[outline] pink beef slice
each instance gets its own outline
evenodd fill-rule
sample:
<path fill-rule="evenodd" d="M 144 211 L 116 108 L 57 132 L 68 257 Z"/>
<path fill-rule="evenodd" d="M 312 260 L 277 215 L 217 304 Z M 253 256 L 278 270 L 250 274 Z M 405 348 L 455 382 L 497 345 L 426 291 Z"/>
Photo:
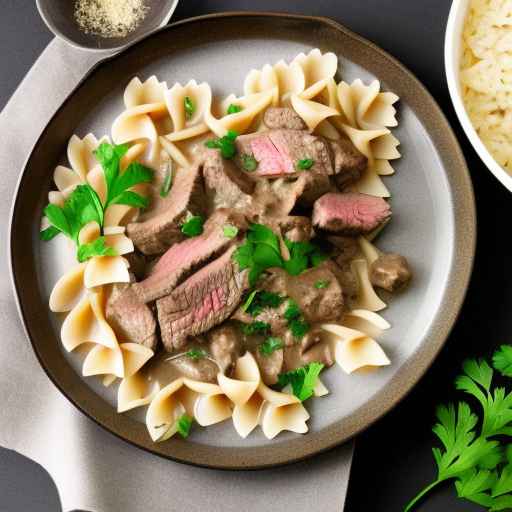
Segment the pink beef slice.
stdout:
<path fill-rule="evenodd" d="M 203 233 L 199 236 L 193 237 L 174 245 L 162 256 L 146 279 L 132 285 L 135 292 L 141 301 L 145 303 L 153 301 L 171 293 L 173 289 L 193 272 L 242 238 L 247 228 L 247 223 L 244 215 L 235 210 L 225 209 L 217 209 L 205 224 Z M 223 228 L 227 225 L 236 226 L 239 231 L 237 237 L 232 239 L 225 236 Z"/>
<path fill-rule="evenodd" d="M 359 193 L 329 193 L 324 195 L 315 202 L 312 215 L 313 225 L 318 228 L 337 233 L 351 235 L 366 233 L 370 232 L 391 216 L 391 209 L 388 203 L 382 198 Z"/>
<path fill-rule="evenodd" d="M 244 293 L 249 287 L 247 270 L 240 271 L 237 264 L 231 258 L 236 247 L 232 248 L 197 272 L 175 289 L 172 293 L 156 302 L 161 335 L 164 346 L 169 351 L 180 349 L 186 343 L 187 337 L 203 333 L 222 322 L 231 315 L 240 302 Z"/>
<path fill-rule="evenodd" d="M 137 248 L 146 255 L 156 255 L 164 253 L 172 244 L 181 241 L 184 237 L 180 230 L 180 226 L 188 213 L 199 215 L 205 213 L 204 194 L 201 171 L 199 165 L 186 169 L 180 169 L 176 174 L 170 190 L 166 197 L 162 198 L 158 195 L 154 195 L 149 209 L 141 215 L 140 220 L 127 226 L 127 233 Z"/>
<path fill-rule="evenodd" d="M 140 301 L 136 294 L 134 293 L 131 284 L 114 284 L 110 295 L 107 300 L 106 307 L 106 317 L 109 323 L 114 330 L 120 341 L 138 343 L 155 351 L 158 340 L 156 333 L 156 321 L 152 311 L 147 305 Z"/>
<path fill-rule="evenodd" d="M 209 150 L 204 153 L 203 172 L 206 196 L 208 199 L 210 209 L 213 211 L 218 208 L 233 208 L 246 209 L 252 204 L 252 195 L 255 186 L 255 182 L 248 178 L 247 174 L 240 169 L 230 160 L 223 159 L 218 150 Z"/>

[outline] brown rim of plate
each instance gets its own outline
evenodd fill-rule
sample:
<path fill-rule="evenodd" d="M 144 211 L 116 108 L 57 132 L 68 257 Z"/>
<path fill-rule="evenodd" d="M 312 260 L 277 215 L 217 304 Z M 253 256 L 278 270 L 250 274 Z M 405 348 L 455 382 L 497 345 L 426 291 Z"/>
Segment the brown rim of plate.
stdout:
<path fill-rule="evenodd" d="M 298 461 L 332 448 L 351 438 L 385 414 L 403 398 L 426 371 L 443 345 L 456 319 L 463 301 L 471 273 L 476 240 L 476 217 L 472 185 L 464 158 L 457 141 L 444 115 L 431 95 L 412 73 L 396 60 L 377 46 L 327 18 L 277 13 L 230 12 L 197 17 L 177 22 L 162 28 L 131 45 L 121 52 L 98 63 L 90 70 L 59 108 L 43 131 L 27 160 L 19 180 L 12 210 L 9 240 L 10 266 L 19 311 L 26 332 L 41 365 L 54 384 L 74 405 L 95 422 L 117 436 L 147 451 L 179 462 L 219 469 L 261 469 Z M 135 54 L 135 60 L 140 47 L 154 48 L 163 32 L 172 34 L 193 31 L 194 41 L 222 39 L 229 37 L 247 37 L 247 30 L 254 37 L 264 38 L 269 31 L 273 37 L 285 39 L 289 33 L 314 33 L 325 42 L 324 49 L 338 48 L 341 55 L 371 71 L 385 83 L 393 83 L 393 90 L 413 109 L 428 131 L 443 162 L 452 191 L 455 216 L 455 254 L 445 292 L 440 305 L 442 314 L 430 328 L 424 343 L 408 360 L 399 374 L 349 418 L 306 436 L 261 447 L 216 447 L 178 439 L 157 445 L 151 441 L 144 424 L 116 412 L 114 408 L 97 396 L 67 362 L 51 327 L 46 302 L 33 291 L 37 268 L 36 259 L 37 224 L 27 211 L 42 211 L 41 189 L 37 183 L 49 182 L 48 165 L 37 168 L 37 158 L 44 158 L 46 162 L 57 159 L 65 145 L 75 120 L 59 120 L 59 112 L 83 89 L 85 84 L 104 68 Z M 58 148 L 40 147 L 51 127 L 64 123 L 62 135 L 54 134 Z M 248 18 L 252 22 L 241 25 L 240 18 Z M 183 45 L 181 38 L 175 38 L 176 45 Z M 244 36 L 239 36 L 240 26 L 244 27 Z M 166 50 L 174 52 L 176 47 Z"/>

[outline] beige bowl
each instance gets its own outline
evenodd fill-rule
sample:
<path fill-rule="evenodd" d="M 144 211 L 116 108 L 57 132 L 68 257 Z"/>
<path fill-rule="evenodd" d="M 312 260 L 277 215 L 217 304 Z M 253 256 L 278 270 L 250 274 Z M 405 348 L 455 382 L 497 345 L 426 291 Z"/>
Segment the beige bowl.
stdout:
<path fill-rule="evenodd" d="M 512 191 L 512 176 L 497 162 L 483 143 L 471 122 L 464 105 L 462 97 L 461 85 L 459 80 L 460 60 L 462 52 L 462 34 L 467 12 L 470 4 L 470 0 L 454 0 L 452 4 L 448 20 L 445 37 L 445 68 L 450 96 L 460 122 L 469 140 L 476 151 L 489 170 L 508 190 Z"/>

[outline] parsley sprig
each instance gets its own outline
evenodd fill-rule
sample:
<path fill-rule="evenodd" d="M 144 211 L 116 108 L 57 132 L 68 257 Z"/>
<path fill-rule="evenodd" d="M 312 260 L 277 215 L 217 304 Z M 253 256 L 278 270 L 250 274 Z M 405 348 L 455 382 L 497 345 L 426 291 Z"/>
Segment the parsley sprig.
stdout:
<path fill-rule="evenodd" d="M 255 318 L 266 308 L 277 308 L 284 302 L 285 298 L 276 293 L 263 290 L 253 290 L 248 296 L 242 307 L 242 311 L 246 312 Z"/>
<path fill-rule="evenodd" d="M 182 233 L 189 237 L 194 237 L 202 234 L 203 232 L 204 218 L 201 216 L 191 216 L 182 224 L 181 229 Z"/>
<path fill-rule="evenodd" d="M 228 130 L 226 135 L 220 138 L 216 139 L 212 139 L 205 142 L 205 146 L 211 149 L 219 149 L 223 158 L 229 159 L 233 158 L 236 153 L 236 149 L 235 140 L 239 134 L 234 130 Z"/>
<path fill-rule="evenodd" d="M 288 326 L 294 337 L 298 339 L 302 339 L 309 330 L 310 326 L 305 320 L 303 315 L 297 303 L 292 299 L 288 299 L 287 306 L 284 313 L 284 318 L 288 321 Z"/>
<path fill-rule="evenodd" d="M 494 372 L 490 365 L 484 360 L 469 359 L 463 363 L 463 374 L 456 378 L 455 385 L 457 389 L 468 394 L 478 402 L 482 413 L 481 421 L 466 402 L 460 402 L 456 408 L 453 404 L 439 406 L 436 412 L 438 423 L 433 427 L 433 431 L 442 443 L 442 448 L 433 448 L 433 453 L 438 469 L 437 478 L 425 488 L 403 509 L 408 512 L 438 484 L 449 479 L 455 479 L 455 487 L 458 496 L 486 507 L 491 511 L 505 510 L 512 507 L 512 445 L 503 446 L 499 441 L 505 436 L 512 436 L 512 393 L 507 393 L 504 387 L 492 387 Z M 512 360 L 512 346 L 503 346 L 493 355 L 493 366 L 505 377 L 509 377 Z"/>
<path fill-rule="evenodd" d="M 128 150 L 128 145 L 112 145 L 103 143 L 93 152 L 103 168 L 107 190 L 106 200 L 104 205 L 95 190 L 87 183 L 78 185 L 69 196 L 62 207 L 52 204 L 47 205 L 44 212 L 50 224 L 48 228 L 40 232 L 41 240 L 50 240 L 60 233 L 65 235 L 77 244 L 77 259 L 81 262 L 95 256 L 111 256 L 116 254 L 114 249 L 105 245 L 105 239 L 102 235 L 92 243 L 80 244 L 79 237 L 80 232 L 84 226 L 91 222 L 96 222 L 102 230 L 105 211 L 111 204 L 122 204 L 142 208 L 147 206 L 147 199 L 128 189 L 138 184 L 150 182 L 153 177 L 153 171 L 137 162 L 132 162 L 123 173 L 119 172 L 121 160 Z"/>
<path fill-rule="evenodd" d="M 324 366 L 322 363 L 317 362 L 316 361 L 292 371 L 280 374 L 278 378 L 278 385 L 282 388 L 289 384 L 291 385 L 293 393 L 299 400 L 304 401 L 311 397 L 313 394 L 318 377 Z"/>
<path fill-rule="evenodd" d="M 260 354 L 264 356 L 264 357 L 268 357 L 274 353 L 275 351 L 280 349 L 284 347 L 284 344 L 281 338 L 275 337 L 268 337 L 263 343 L 258 346 Z"/>

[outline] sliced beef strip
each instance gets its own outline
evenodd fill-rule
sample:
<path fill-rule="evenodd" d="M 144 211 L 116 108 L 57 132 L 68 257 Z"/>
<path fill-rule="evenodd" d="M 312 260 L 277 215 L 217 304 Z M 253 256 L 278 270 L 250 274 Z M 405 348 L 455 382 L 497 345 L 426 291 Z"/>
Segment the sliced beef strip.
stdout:
<path fill-rule="evenodd" d="M 348 138 L 343 138 L 337 141 L 330 141 L 330 146 L 333 155 L 335 174 L 333 178 L 339 190 L 342 190 L 346 187 L 359 179 L 364 171 L 367 167 L 368 163 L 368 158 L 358 150 Z"/>
<path fill-rule="evenodd" d="M 314 234 L 311 221 L 309 217 L 301 216 L 288 216 L 280 221 L 280 227 L 282 236 L 287 239 L 294 242 L 306 242 L 310 241 Z"/>
<path fill-rule="evenodd" d="M 368 233 L 390 218 L 391 214 L 391 209 L 388 203 L 382 198 L 354 192 L 355 193 L 329 193 L 316 200 L 314 204 L 312 218 L 314 227 L 328 231 L 343 234 L 359 234 Z"/>
<path fill-rule="evenodd" d="M 258 348 L 253 352 L 261 374 L 263 382 L 268 385 L 272 385 L 277 383 L 279 374 L 283 371 L 283 364 L 284 360 L 283 349 L 278 349 L 268 355 L 262 354 Z"/>
<path fill-rule="evenodd" d="M 335 275 L 330 269 L 325 266 L 321 266 L 304 271 L 301 275 L 296 276 L 290 276 L 287 281 L 287 295 L 297 303 L 305 318 L 310 323 L 332 321 L 338 319 L 342 315 L 343 309 L 343 296 L 341 287 Z M 318 288 L 314 285 L 320 281 L 327 285 L 322 288 Z"/>
<path fill-rule="evenodd" d="M 327 367 L 331 366 L 334 362 L 333 354 L 330 344 L 325 338 L 325 334 L 323 330 L 318 327 L 313 327 L 303 338 L 299 343 L 294 342 L 290 343 L 286 343 L 284 350 L 284 364 L 283 371 L 290 371 L 313 362 L 319 362 L 323 364 Z"/>
<path fill-rule="evenodd" d="M 209 342 L 209 346 L 211 354 L 225 374 L 230 375 L 235 365 L 237 359 L 241 354 L 241 342 L 240 335 L 236 327 L 229 323 L 225 323 L 208 331 L 207 336 Z"/>
<path fill-rule="evenodd" d="M 291 108 L 287 108 L 271 107 L 266 110 L 263 117 L 263 122 L 268 129 L 282 129 L 303 130 L 307 130 L 307 125 L 299 115 Z"/>
<path fill-rule="evenodd" d="M 195 166 L 187 169 L 180 169 L 174 177 L 174 181 L 166 198 L 154 198 L 151 207 L 140 217 L 138 222 L 128 224 L 127 233 L 139 250 L 146 255 L 162 254 L 173 244 L 182 240 L 184 236 L 181 231 L 180 226 L 185 219 L 188 213 L 195 215 L 205 214 L 204 192 L 200 167 Z"/>
<path fill-rule="evenodd" d="M 151 309 L 144 303 L 140 301 L 139 297 L 135 294 L 131 285 L 127 283 L 121 284 L 114 284 L 106 303 L 106 318 L 109 324 L 114 330 L 120 340 L 138 343 L 155 351 L 158 341 L 156 330 L 157 326 L 155 318 Z"/>
<path fill-rule="evenodd" d="M 146 279 L 133 285 L 135 292 L 143 302 L 150 302 L 169 294 L 175 287 L 199 267 L 227 249 L 231 245 L 241 239 L 247 227 L 247 223 L 243 214 L 235 210 L 223 209 L 217 209 L 205 224 L 202 235 L 190 238 L 178 244 L 173 245 L 160 259 Z M 232 225 L 238 228 L 239 232 L 236 238 L 232 239 L 225 236 L 224 231 L 225 225 Z"/>
<path fill-rule="evenodd" d="M 156 303 L 162 340 L 166 349 L 172 351 L 181 348 L 186 341 L 187 337 L 206 332 L 213 327 L 223 322 L 230 315 L 239 304 L 244 293 L 249 287 L 247 270 L 241 271 L 231 257 L 236 247 L 232 247 L 221 256 L 191 276 L 166 297 L 159 299 Z"/>
<path fill-rule="evenodd" d="M 370 279 L 372 284 L 390 292 L 394 292 L 406 286 L 412 277 L 412 273 L 408 262 L 406 258 L 399 254 L 391 253 L 380 255 L 372 264 L 370 268 Z"/>
<path fill-rule="evenodd" d="M 213 211 L 219 208 L 231 208 L 248 209 L 252 202 L 252 193 L 254 192 L 255 182 L 249 179 L 246 174 L 237 167 L 231 160 L 223 159 L 219 151 L 215 150 L 209 150 L 204 153 L 203 169 L 206 197 L 208 199 L 210 208 Z"/>

